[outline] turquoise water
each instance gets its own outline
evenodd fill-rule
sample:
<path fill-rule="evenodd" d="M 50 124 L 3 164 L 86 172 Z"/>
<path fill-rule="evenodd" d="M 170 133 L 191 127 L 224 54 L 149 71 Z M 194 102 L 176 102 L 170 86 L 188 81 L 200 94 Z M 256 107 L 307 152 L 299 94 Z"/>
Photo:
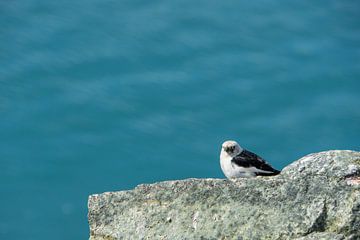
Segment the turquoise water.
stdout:
<path fill-rule="evenodd" d="M 222 177 L 218 161 L 220 146 L 224 140 L 235 139 L 243 146 L 261 155 L 279 169 L 300 157 L 312 152 L 333 149 L 348 149 L 359 150 L 360 116 L 360 5 L 358 1 L 306 1 L 296 3 L 287 1 L 228 1 L 224 3 L 217 1 L 39 1 L 1 1 L 0 6 L 0 203 L 0 239 L 84 239 L 88 238 L 87 211 L 87 198 L 89 194 L 133 188 L 138 184 L 172 179 Z"/>

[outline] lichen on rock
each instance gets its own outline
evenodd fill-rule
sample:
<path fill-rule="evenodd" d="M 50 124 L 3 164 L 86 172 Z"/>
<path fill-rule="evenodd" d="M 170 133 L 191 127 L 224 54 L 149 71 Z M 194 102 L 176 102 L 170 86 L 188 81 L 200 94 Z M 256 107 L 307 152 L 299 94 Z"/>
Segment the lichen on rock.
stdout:
<path fill-rule="evenodd" d="M 358 181 L 360 177 L 360 152 L 336 150 L 311 154 L 304 157 L 284 168 L 281 174 L 273 177 L 261 177 L 246 179 L 239 179 L 234 182 L 222 179 L 190 179 L 141 185 L 130 191 L 111 192 L 91 195 L 88 204 L 89 208 L 90 240 L 145 239 L 239 239 L 243 240 L 264 239 L 292 239 L 305 240 L 320 239 L 351 240 L 360 239 L 360 185 Z"/>

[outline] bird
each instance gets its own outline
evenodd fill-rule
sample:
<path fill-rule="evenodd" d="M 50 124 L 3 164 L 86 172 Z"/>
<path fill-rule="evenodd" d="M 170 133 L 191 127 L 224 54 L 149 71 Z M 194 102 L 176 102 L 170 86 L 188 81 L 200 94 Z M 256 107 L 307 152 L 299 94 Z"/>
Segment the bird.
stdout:
<path fill-rule="evenodd" d="M 228 179 L 232 180 L 238 178 L 249 178 L 259 176 L 273 176 L 279 174 L 281 171 L 275 169 L 268 163 L 262 158 L 254 153 L 243 148 L 235 141 L 230 140 L 223 142 L 220 157 L 220 162 L 221 168 L 224 174 Z"/>

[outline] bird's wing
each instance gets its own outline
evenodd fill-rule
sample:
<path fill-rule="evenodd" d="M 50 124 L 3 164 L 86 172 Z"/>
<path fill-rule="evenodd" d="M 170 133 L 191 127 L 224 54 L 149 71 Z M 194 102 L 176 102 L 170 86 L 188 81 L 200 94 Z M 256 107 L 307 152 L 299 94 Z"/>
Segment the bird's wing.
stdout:
<path fill-rule="evenodd" d="M 271 172 L 278 173 L 279 171 L 273 168 L 263 159 L 259 156 L 254 153 L 251 152 L 244 149 L 241 153 L 234 157 L 231 161 L 238 166 L 247 168 L 254 167 L 261 170 Z"/>

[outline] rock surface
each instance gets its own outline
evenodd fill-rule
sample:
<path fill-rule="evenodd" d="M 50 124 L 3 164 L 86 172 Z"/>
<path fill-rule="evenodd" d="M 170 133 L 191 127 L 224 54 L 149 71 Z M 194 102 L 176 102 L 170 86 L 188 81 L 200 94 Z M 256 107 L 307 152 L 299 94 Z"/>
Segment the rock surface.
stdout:
<path fill-rule="evenodd" d="M 234 182 L 221 179 L 192 179 L 162 182 L 148 185 L 141 185 L 130 191 L 113 192 L 91 195 L 88 204 L 89 210 L 90 240 L 130 239 L 250 239 L 287 239 L 310 240 L 314 239 L 349 240 L 360 239 L 360 152 L 336 150 L 311 154 L 306 156 L 284 168 L 280 175 L 273 177 L 260 177 L 248 179 L 240 179 Z"/>

